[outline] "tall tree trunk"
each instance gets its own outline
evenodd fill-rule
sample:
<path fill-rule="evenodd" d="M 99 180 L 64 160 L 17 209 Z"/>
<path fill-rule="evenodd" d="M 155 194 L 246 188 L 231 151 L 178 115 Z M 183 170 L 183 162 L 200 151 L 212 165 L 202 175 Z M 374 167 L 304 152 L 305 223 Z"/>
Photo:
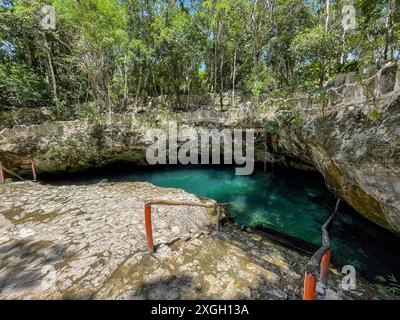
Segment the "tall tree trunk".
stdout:
<path fill-rule="evenodd" d="M 146 65 L 146 71 L 143 84 L 142 93 L 144 93 L 144 98 L 143 100 L 146 105 L 147 105 L 148 101 L 148 97 L 146 89 L 147 89 L 148 79 L 149 75 L 149 71 Z"/>
<path fill-rule="evenodd" d="M 125 54 L 124 61 L 124 89 L 123 106 L 125 111 L 127 109 L 128 101 L 129 90 L 128 83 L 128 73 L 127 58 L 128 60 L 127 54 Z"/>
<path fill-rule="evenodd" d="M 223 79 L 224 81 L 223 75 L 224 57 L 223 53 L 221 51 L 220 73 L 220 104 L 221 112 L 223 109 L 223 94 L 224 86 Z"/>
<path fill-rule="evenodd" d="M 58 100 L 57 89 L 57 84 L 54 70 L 51 53 L 50 50 L 46 36 L 44 32 L 42 32 L 43 40 L 47 58 L 48 66 L 49 73 L 52 84 L 52 92 L 54 100 Z"/>
<path fill-rule="evenodd" d="M 325 30 L 326 35 L 328 32 L 330 17 L 330 0 L 326 0 L 326 13 Z"/>
<path fill-rule="evenodd" d="M 237 54 L 237 47 L 235 47 L 234 57 L 233 66 L 232 84 L 232 103 L 231 101 L 232 106 L 234 105 L 235 101 L 235 97 L 236 73 Z"/>
<path fill-rule="evenodd" d="M 158 92 L 157 87 L 158 86 L 156 82 L 154 71 L 152 71 L 152 75 L 151 73 L 153 83 L 153 87 L 155 96 L 158 102 L 158 100 L 160 95 L 162 95 L 162 94 Z"/>
<path fill-rule="evenodd" d="M 322 69 L 322 74 L 320 84 L 321 88 L 326 80 L 329 78 L 329 71 L 328 58 L 325 54 Z M 329 30 L 330 12 L 330 0 L 326 0 L 326 11 L 325 30 L 325 36 L 327 36 Z"/>
<path fill-rule="evenodd" d="M 140 96 L 139 98 L 142 82 L 141 70 L 142 71 L 140 68 L 140 73 L 138 82 L 137 87 L 135 101 L 134 107 L 136 108 L 138 104 L 139 100 Z"/>
<path fill-rule="evenodd" d="M 215 38 L 214 39 L 214 79 L 213 98 L 213 106 L 215 106 L 215 96 L 217 89 L 217 83 L 218 65 L 217 50 L 219 38 L 220 28 L 219 22 L 218 24 L 218 30 Z"/>
<path fill-rule="evenodd" d="M 28 39 L 25 33 L 25 32 L 22 33 L 23 37 L 23 40 L 25 48 L 25 52 L 27 60 L 28 66 L 30 69 L 32 66 L 32 54 L 29 43 Z"/>
<path fill-rule="evenodd" d="M 252 21 L 253 41 L 253 65 L 256 66 L 258 62 L 258 43 L 257 24 L 257 8 L 258 0 L 254 0 L 252 12 Z"/>
<path fill-rule="evenodd" d="M 191 92 L 191 77 L 190 80 L 188 82 L 187 92 L 186 103 L 186 108 L 185 108 L 187 112 L 189 109 L 190 96 Z"/>
<path fill-rule="evenodd" d="M 109 76 L 107 72 L 106 77 L 106 103 L 108 110 L 109 119 L 109 123 L 111 124 L 112 110 L 112 106 L 110 94 L 110 89 Z"/>
<path fill-rule="evenodd" d="M 385 61 L 388 61 L 389 55 L 389 47 L 394 45 L 392 44 L 393 38 L 394 29 L 393 24 L 393 7 L 392 9 L 393 0 L 388 0 L 387 9 L 387 13 L 385 21 L 386 34 L 385 35 L 385 44 L 383 56 Z"/>
<path fill-rule="evenodd" d="M 341 66 L 343 66 L 345 63 L 345 46 L 346 36 L 346 32 L 347 31 L 343 30 L 342 37 L 341 36 L 342 47 L 340 61 Z"/>

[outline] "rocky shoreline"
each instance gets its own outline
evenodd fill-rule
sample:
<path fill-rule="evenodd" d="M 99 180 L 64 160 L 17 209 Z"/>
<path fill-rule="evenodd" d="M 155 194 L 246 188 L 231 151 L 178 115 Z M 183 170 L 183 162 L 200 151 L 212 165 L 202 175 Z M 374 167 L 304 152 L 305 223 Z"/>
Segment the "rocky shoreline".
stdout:
<path fill-rule="evenodd" d="M 146 252 L 143 207 L 147 198 L 199 201 L 196 196 L 188 194 L 181 190 L 160 188 L 147 183 L 119 183 L 61 187 L 29 183 L 17 183 L 0 186 L 0 201 L 3 205 L 0 212 L 0 299 L 264 299 L 302 299 L 304 267 L 309 258 L 265 239 L 251 232 L 243 232 L 231 225 L 225 225 L 220 233 L 215 230 L 212 213 L 203 208 L 179 207 L 170 208 L 161 206 L 153 210 L 154 220 L 154 237 L 157 248 L 155 255 Z M 332 267 L 328 295 L 319 299 L 376 299 L 383 298 L 376 289 L 361 278 L 357 277 L 357 290 L 345 292 L 341 288 L 342 275 Z"/>
<path fill-rule="evenodd" d="M 302 279 L 307 258 L 271 242 L 228 226 L 221 234 L 213 229 L 210 214 L 201 208 L 158 208 L 155 213 L 157 221 L 154 234 L 159 250 L 154 256 L 146 253 L 143 208 L 145 199 L 162 195 L 165 199 L 199 201 L 196 196 L 178 190 L 158 188 L 146 183 L 129 183 L 58 187 L 26 182 L 0 185 L 0 298 L 53 298 L 133 298 L 201 299 L 206 298 L 247 299 L 301 299 Z M 257 162 L 283 165 L 321 172 L 330 190 L 348 203 L 366 218 L 400 236 L 400 63 L 392 63 L 369 74 L 360 83 L 353 74 L 340 75 L 328 85 L 328 108 L 309 108 L 303 98 L 284 102 L 284 108 L 277 106 L 255 108 L 247 103 L 237 109 L 221 112 L 210 109 L 184 113 L 150 111 L 136 114 L 112 114 L 92 122 L 86 119 L 72 121 L 40 122 L 3 128 L 0 132 L 0 160 L 4 166 L 27 179 L 31 178 L 31 160 L 35 163 L 38 175 L 49 173 L 82 171 L 121 162 L 146 166 L 145 151 L 153 142 L 146 138 L 146 132 L 168 126 L 169 121 L 176 121 L 181 128 L 255 128 L 258 135 L 255 144 Z M 376 288 L 361 279 L 356 293 L 342 292 L 340 284 L 343 275 L 334 270 L 330 285 L 332 291 L 327 298 L 344 299 L 368 299 L 381 297 Z M 215 263 L 209 264 L 211 255 Z"/>

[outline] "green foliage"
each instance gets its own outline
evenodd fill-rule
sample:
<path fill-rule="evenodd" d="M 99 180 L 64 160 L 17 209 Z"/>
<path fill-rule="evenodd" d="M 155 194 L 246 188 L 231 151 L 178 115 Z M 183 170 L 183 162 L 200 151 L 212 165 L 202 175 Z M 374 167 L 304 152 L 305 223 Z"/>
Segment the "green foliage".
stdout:
<path fill-rule="evenodd" d="M 101 118 L 102 110 L 102 106 L 100 102 L 98 101 L 92 101 L 90 102 L 84 103 L 76 107 L 76 115 L 78 119 L 90 119 L 91 122 L 96 122 Z"/>
<path fill-rule="evenodd" d="M 6 178 L 4 181 L 5 184 L 10 184 L 14 182 L 12 178 Z"/>
<path fill-rule="evenodd" d="M 53 139 L 50 149 L 46 152 L 46 157 L 51 160 L 64 165 L 68 167 L 74 164 L 79 163 L 80 157 L 77 153 L 77 150 L 83 148 L 84 144 L 82 143 L 84 139 L 80 139 L 75 136 L 69 138 L 64 141 L 58 141 L 57 139 Z"/>
<path fill-rule="evenodd" d="M 358 72 L 360 69 L 360 62 L 358 61 L 351 61 L 347 62 L 337 71 L 346 73 L 351 72 Z"/>
<path fill-rule="evenodd" d="M 314 28 L 308 28 L 298 34 L 293 40 L 291 44 L 290 51 L 297 59 L 302 60 L 306 60 L 311 61 L 317 59 L 328 57 L 331 55 L 333 56 L 337 54 L 337 49 L 336 40 L 334 36 L 330 33 L 326 34 L 322 27 L 323 26 L 318 26 Z"/>
<path fill-rule="evenodd" d="M 267 66 L 265 62 L 259 62 L 253 69 L 251 73 L 249 74 L 246 89 L 251 92 L 254 97 L 258 97 L 262 94 L 270 92 L 277 86 L 277 82 L 274 76 L 274 72 Z"/>
<path fill-rule="evenodd" d="M 398 281 L 394 275 L 390 274 L 391 275 L 385 276 L 387 277 L 381 276 L 376 277 L 376 280 L 381 282 L 375 285 L 380 293 L 385 296 L 388 297 L 392 298 L 397 299 L 400 297 L 400 285 Z"/>
<path fill-rule="evenodd" d="M 299 114 L 297 114 L 292 120 L 292 125 L 296 128 L 300 128 L 303 124 L 304 120 L 302 116 Z"/>
<path fill-rule="evenodd" d="M 276 134 L 279 130 L 279 123 L 278 123 L 275 121 L 267 121 L 267 123 L 265 125 L 265 129 L 267 133 L 272 134 Z"/>
<path fill-rule="evenodd" d="M 374 108 L 373 111 L 372 109 L 369 115 L 371 120 L 375 121 L 377 122 L 381 120 L 381 115 L 378 110 Z"/>
<path fill-rule="evenodd" d="M 49 106 L 54 110 L 54 118 L 63 119 L 74 113 L 80 117 L 96 117 L 96 111 L 109 113 L 123 111 L 138 105 L 149 97 L 174 96 L 174 108 L 187 108 L 185 96 L 208 93 L 219 94 L 221 106 L 224 92 L 232 91 L 250 94 L 258 101 L 260 97 L 282 94 L 288 96 L 298 91 L 315 92 L 321 89 L 326 81 L 338 72 L 354 70 L 369 64 L 398 58 L 400 50 L 400 3 L 393 0 L 355 0 L 358 28 L 343 34 L 342 21 L 342 9 L 348 0 L 330 1 L 330 10 L 326 11 L 326 1 L 285 0 L 258 1 L 238 0 L 171 1 L 167 0 L 85 0 L 75 1 L 53 0 L 18 0 L 12 8 L 0 6 L 0 104 L 15 108 L 26 106 Z M 56 10 L 57 30 L 41 30 L 38 21 L 38 13 L 44 4 L 54 6 Z M 89 110 L 91 102 L 103 105 L 101 109 Z"/>
<path fill-rule="evenodd" d="M 43 101 L 45 94 L 43 79 L 31 69 L 24 65 L 10 62 L 4 64 L 0 64 L 0 103 L 4 105 L 9 105 L 34 106 L 39 105 L 41 101 Z"/>
<path fill-rule="evenodd" d="M 99 148 L 103 147 L 105 144 L 105 134 L 106 126 L 99 122 L 92 122 L 89 127 L 88 132 L 88 136 L 91 141 L 95 142 L 95 145 Z"/>

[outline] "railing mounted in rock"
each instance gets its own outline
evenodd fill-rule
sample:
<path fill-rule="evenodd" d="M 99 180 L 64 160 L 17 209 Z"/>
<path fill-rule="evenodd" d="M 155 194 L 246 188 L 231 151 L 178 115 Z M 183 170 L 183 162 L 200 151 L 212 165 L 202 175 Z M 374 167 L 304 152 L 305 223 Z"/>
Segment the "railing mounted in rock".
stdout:
<path fill-rule="evenodd" d="M 0 183 L 3 184 L 5 183 L 5 177 L 4 172 L 5 172 L 17 178 L 22 181 L 24 181 L 24 179 L 19 175 L 12 171 L 8 169 L 3 165 L 1 161 L 0 162 Z"/>
<path fill-rule="evenodd" d="M 327 284 L 329 272 L 331 254 L 332 256 L 331 244 L 328 230 L 335 219 L 337 215 L 340 202 L 339 198 L 334 211 L 322 227 L 322 245 L 312 257 L 309 262 L 306 266 L 305 270 L 304 293 L 303 300 L 316 300 L 317 280 L 318 270 L 320 267 L 320 283 L 325 291 Z"/>
<path fill-rule="evenodd" d="M 152 206 L 158 205 L 175 206 L 187 206 L 209 208 L 213 209 L 216 213 L 217 219 L 217 230 L 220 231 L 221 211 L 221 207 L 222 207 L 228 204 L 219 204 L 215 202 L 209 203 L 202 203 L 183 201 L 156 200 L 150 200 L 145 202 L 145 223 L 146 231 L 147 247 L 149 252 L 154 252 L 154 246 L 152 224 L 152 219 L 151 210 Z"/>
<path fill-rule="evenodd" d="M 0 160 L 0 184 L 4 184 L 6 182 L 4 172 L 5 172 L 15 177 L 21 181 L 25 181 L 26 180 L 19 175 L 11 170 L 6 168 Z M 33 159 L 31 159 L 30 162 L 32 173 L 33 181 L 36 182 L 37 180 L 36 168 L 35 163 Z"/>
<path fill-rule="evenodd" d="M 33 181 L 37 182 L 35 181 L 37 181 L 37 177 L 36 170 L 35 161 L 32 159 L 30 160 L 31 164 L 31 169 L 32 171 Z"/>

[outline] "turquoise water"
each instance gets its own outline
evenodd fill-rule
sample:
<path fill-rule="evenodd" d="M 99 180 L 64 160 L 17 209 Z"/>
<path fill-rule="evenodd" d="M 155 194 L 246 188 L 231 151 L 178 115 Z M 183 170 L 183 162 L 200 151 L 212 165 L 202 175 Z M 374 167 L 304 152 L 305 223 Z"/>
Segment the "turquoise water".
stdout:
<path fill-rule="evenodd" d="M 96 183 L 103 179 L 113 182 L 122 181 L 146 181 L 162 187 L 178 188 L 202 196 L 212 198 L 221 203 L 229 202 L 228 210 L 238 224 L 253 227 L 257 225 L 261 225 L 319 245 L 321 244 L 321 226 L 329 216 L 335 207 L 336 199 L 327 189 L 321 176 L 314 173 L 285 169 L 281 169 L 266 173 L 262 171 L 257 172 L 251 176 L 236 176 L 233 168 L 219 167 L 169 167 L 146 169 L 125 169 L 121 171 L 105 171 L 100 177 L 98 172 L 77 177 L 67 181 L 63 180 L 62 184 L 69 184 Z M 332 227 L 331 232 L 335 265 L 339 267 L 345 265 L 353 265 L 360 274 L 372 281 L 379 275 L 393 274 L 400 280 L 400 239 L 389 232 L 367 221 L 343 203 L 339 211 L 339 215 Z"/>

